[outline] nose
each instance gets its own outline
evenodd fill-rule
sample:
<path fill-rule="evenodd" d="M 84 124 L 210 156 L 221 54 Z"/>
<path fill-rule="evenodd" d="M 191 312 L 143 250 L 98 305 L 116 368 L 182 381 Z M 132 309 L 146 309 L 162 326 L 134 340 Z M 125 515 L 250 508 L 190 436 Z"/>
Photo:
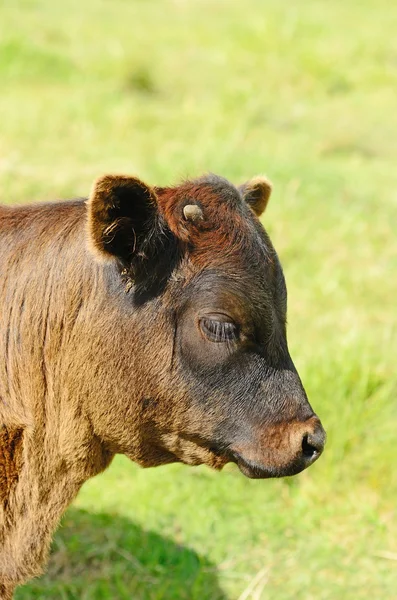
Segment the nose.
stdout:
<path fill-rule="evenodd" d="M 309 421 L 305 422 L 305 428 L 303 429 L 301 441 L 301 452 L 303 461 L 307 467 L 319 458 L 324 449 L 326 438 L 326 434 L 321 424 L 320 420 L 316 417 L 312 417 Z"/>
<path fill-rule="evenodd" d="M 232 459 L 246 476 L 254 478 L 280 477 L 294 475 L 311 465 L 319 458 L 323 451 L 326 439 L 326 434 L 319 419 L 316 415 L 312 415 L 309 419 L 285 424 L 280 424 L 261 431 L 260 437 L 253 440 L 230 447 L 229 453 Z"/>

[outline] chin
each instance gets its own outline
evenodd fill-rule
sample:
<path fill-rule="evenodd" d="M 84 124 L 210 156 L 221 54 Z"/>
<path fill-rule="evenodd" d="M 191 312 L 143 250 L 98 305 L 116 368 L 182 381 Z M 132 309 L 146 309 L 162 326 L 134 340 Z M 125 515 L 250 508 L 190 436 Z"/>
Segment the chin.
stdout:
<path fill-rule="evenodd" d="M 205 465 L 215 470 L 220 471 L 230 460 L 229 458 L 220 456 L 211 451 L 200 448 L 198 450 L 183 456 L 180 461 L 187 465 L 194 466 Z"/>

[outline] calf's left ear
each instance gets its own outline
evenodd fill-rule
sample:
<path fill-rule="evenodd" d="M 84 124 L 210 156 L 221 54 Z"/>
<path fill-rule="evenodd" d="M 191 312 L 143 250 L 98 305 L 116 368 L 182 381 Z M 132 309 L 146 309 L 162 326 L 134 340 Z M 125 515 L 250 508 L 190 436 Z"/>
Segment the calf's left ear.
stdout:
<path fill-rule="evenodd" d="M 265 211 L 272 191 L 272 185 L 266 177 L 262 176 L 257 176 L 243 184 L 238 188 L 243 197 L 243 198 L 252 209 L 258 217 Z"/>
<path fill-rule="evenodd" d="M 143 251 L 145 244 L 154 226 L 157 213 L 157 198 L 153 189 L 137 178 L 119 175 L 105 175 L 95 181 L 88 202 L 88 225 L 91 243 L 97 254 L 104 258 L 117 258 L 125 264 L 130 263 L 135 255 L 139 255 Z"/>

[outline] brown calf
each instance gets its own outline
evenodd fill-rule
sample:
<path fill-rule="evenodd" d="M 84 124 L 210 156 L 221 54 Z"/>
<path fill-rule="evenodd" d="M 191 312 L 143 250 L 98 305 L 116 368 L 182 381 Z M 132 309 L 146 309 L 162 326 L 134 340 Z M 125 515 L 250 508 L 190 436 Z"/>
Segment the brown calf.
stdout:
<path fill-rule="evenodd" d="M 209 176 L 171 188 L 152 188 L 134 177 L 104 176 L 95 183 L 89 199 L 0 209 L 0 598 L 11 598 L 15 586 L 40 573 L 46 559 L 52 534 L 62 514 L 86 480 L 107 468 L 116 453 L 123 453 L 145 468 L 178 461 L 193 465 L 206 464 L 218 469 L 232 460 L 246 476 L 261 478 L 296 474 L 314 461 L 323 449 L 325 435 L 318 418 L 314 415 L 288 352 L 286 337 L 286 287 L 278 257 L 258 218 L 266 206 L 271 190 L 266 179 L 258 177 L 237 189 L 221 177 Z"/>

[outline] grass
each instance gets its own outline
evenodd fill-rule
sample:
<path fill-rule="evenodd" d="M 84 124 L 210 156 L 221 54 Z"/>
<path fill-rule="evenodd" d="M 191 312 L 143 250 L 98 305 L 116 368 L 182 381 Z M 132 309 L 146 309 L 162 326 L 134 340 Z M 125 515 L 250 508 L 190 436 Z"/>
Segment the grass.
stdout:
<path fill-rule="evenodd" d="M 188 0 L 90 0 L 61 3 L 48 0 L 3 0 L 0 10 L 0 116 L 0 185 L 2 201 L 12 203 L 88 194 L 92 180 L 104 171 L 135 172 L 152 184 L 167 184 L 211 169 L 237 183 L 263 171 L 274 181 L 274 194 L 264 220 L 284 265 L 289 291 L 289 336 L 291 351 L 312 402 L 328 430 L 327 451 L 318 463 L 298 477 L 281 481 L 247 481 L 231 467 L 220 474 L 176 465 L 144 472 L 120 456 L 106 473 L 86 484 L 65 517 L 54 542 L 48 573 L 17 591 L 17 600 L 175 600 L 230 600 L 395 599 L 397 587 L 397 442 L 397 335 L 396 300 L 397 264 L 397 119 L 395 94 L 397 79 L 396 5 L 384 0 L 307 0 L 303 4 L 276 0 Z"/>

